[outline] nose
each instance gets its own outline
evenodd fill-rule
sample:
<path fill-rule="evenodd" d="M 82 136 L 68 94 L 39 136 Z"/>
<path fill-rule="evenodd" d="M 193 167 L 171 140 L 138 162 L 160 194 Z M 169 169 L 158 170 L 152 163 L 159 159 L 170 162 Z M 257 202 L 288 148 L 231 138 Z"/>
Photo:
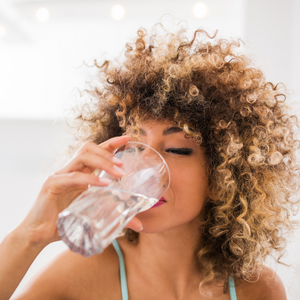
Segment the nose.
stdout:
<path fill-rule="evenodd" d="M 161 142 L 156 138 L 155 137 L 151 138 L 151 136 L 143 136 L 140 138 L 140 142 L 145 144 L 157 152 L 161 154 L 162 150 L 161 151 L 162 145 L 161 147 Z"/>

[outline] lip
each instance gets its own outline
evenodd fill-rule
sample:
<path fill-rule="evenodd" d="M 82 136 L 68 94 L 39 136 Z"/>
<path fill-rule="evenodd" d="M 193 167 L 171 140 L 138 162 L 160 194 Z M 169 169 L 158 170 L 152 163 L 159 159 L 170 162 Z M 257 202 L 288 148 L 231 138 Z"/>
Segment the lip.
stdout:
<path fill-rule="evenodd" d="M 161 197 L 157 203 L 153 206 L 150 208 L 154 208 L 162 205 L 165 203 L 166 203 L 166 201 L 164 197 Z"/>

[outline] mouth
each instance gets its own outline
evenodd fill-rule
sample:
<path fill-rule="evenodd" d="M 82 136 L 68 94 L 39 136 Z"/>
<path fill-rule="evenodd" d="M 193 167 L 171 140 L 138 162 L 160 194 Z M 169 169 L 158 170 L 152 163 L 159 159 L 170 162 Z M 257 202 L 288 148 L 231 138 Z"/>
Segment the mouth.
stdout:
<path fill-rule="evenodd" d="M 161 197 L 157 203 L 153 206 L 150 208 L 154 208 L 162 205 L 167 202 L 165 198 L 163 197 Z"/>

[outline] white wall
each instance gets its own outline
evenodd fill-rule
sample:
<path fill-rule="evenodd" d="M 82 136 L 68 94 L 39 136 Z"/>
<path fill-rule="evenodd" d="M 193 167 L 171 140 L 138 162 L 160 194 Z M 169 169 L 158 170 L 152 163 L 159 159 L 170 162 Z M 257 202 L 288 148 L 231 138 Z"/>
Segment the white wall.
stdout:
<path fill-rule="evenodd" d="M 2 240 L 6 234 L 16 227 L 25 217 L 37 195 L 46 177 L 65 163 L 68 156 L 67 145 L 71 143 L 72 139 L 66 132 L 62 122 L 55 122 L 51 120 L 30 120 L 2 119 L 0 122 L 0 186 L 1 193 L 0 200 L 0 240 Z M 31 267 L 17 291 L 18 292 L 28 281 L 34 274 L 61 251 L 67 247 L 61 242 L 56 242 L 45 248 Z"/>
<path fill-rule="evenodd" d="M 72 91 L 77 87 L 82 87 L 92 69 L 85 67 L 81 67 L 84 61 L 91 66 L 96 58 L 101 62 L 105 58 L 117 57 L 122 51 L 126 43 L 136 36 L 137 30 L 142 26 L 149 29 L 160 20 L 161 16 L 167 13 L 171 14 L 175 17 L 187 21 L 191 31 L 203 26 L 211 32 L 220 29 L 220 35 L 239 37 L 244 37 L 244 0 L 214 0 L 206 1 L 210 12 L 205 19 L 198 19 L 193 16 L 192 10 L 195 0 L 177 1 L 175 6 L 173 0 L 136 1 L 132 0 L 121 1 L 128 12 L 123 20 L 117 21 L 110 18 L 109 12 L 111 1 L 78 0 L 74 1 L 50 1 L 44 0 L 15 2 L 21 4 L 11 6 L 8 14 L 8 5 L 1 11 L 2 1 L 9 3 L 15 3 L 8 0 L 0 0 L 0 24 L 14 24 L 13 34 L 21 37 L 12 41 L 6 37 L 0 40 L 0 118 L 39 118 L 64 119 L 65 110 L 72 104 Z M 34 18 L 34 10 L 41 6 L 48 7 L 51 13 L 49 21 L 44 23 L 37 22 Z M 163 20 L 171 19 L 171 16 L 165 16 Z M 7 17 L 3 18 L 5 12 Z M 95 12 L 99 12 L 98 17 Z"/>

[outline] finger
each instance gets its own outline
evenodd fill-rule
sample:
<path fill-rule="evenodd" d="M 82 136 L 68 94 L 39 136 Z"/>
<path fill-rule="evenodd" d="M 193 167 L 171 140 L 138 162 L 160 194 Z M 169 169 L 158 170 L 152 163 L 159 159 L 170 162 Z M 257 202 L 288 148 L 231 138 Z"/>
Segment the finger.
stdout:
<path fill-rule="evenodd" d="M 131 137 L 129 136 L 121 136 L 119 137 L 115 137 L 108 140 L 100 144 L 99 147 L 100 147 L 110 152 L 112 152 L 118 148 L 124 145 L 129 141 Z"/>
<path fill-rule="evenodd" d="M 87 174 L 79 172 L 73 172 L 67 174 L 53 175 L 48 178 L 43 187 L 44 189 L 59 193 L 63 191 L 66 188 L 71 187 L 86 186 L 90 185 L 95 186 L 106 186 L 110 184 L 111 180 L 107 178 L 101 178 L 97 177 L 92 174 Z"/>
<path fill-rule="evenodd" d="M 124 175 L 124 171 L 119 167 L 114 164 L 114 162 L 103 157 L 86 152 L 76 157 L 59 172 L 55 174 L 58 174 L 69 173 L 78 171 L 86 173 L 89 173 L 85 170 L 89 169 L 90 173 L 94 171 L 96 169 L 100 169 L 105 171 L 109 174 L 117 178 L 118 178 Z"/>
<path fill-rule="evenodd" d="M 122 161 L 117 158 L 115 158 L 113 154 L 105 149 L 94 143 L 89 141 L 89 142 L 84 143 L 84 145 L 75 153 L 74 157 L 76 157 L 86 152 L 101 156 L 112 161 L 116 164 L 122 165 L 123 163 Z"/>
<path fill-rule="evenodd" d="M 140 231 L 143 230 L 143 226 L 140 220 L 135 217 L 124 227 L 132 229 L 136 231 Z"/>
<path fill-rule="evenodd" d="M 54 174 L 61 174 L 70 172 L 78 170 L 83 171 L 82 166 L 78 168 L 74 167 L 74 161 L 77 157 L 81 156 L 85 153 L 89 153 L 97 155 L 105 158 L 110 161 L 114 164 L 120 167 L 123 165 L 123 162 L 111 153 L 113 150 L 110 153 L 107 149 L 111 149 L 115 148 L 116 149 L 121 146 L 127 143 L 130 138 L 129 136 L 124 136 L 120 137 L 116 137 L 108 140 L 102 144 L 98 145 L 92 142 L 87 142 L 77 151 L 72 159 L 60 170 Z M 89 173 L 93 172 L 96 168 L 91 165 L 91 169 L 87 168 L 85 172 Z M 110 175 L 114 176 L 114 172 Z"/>

